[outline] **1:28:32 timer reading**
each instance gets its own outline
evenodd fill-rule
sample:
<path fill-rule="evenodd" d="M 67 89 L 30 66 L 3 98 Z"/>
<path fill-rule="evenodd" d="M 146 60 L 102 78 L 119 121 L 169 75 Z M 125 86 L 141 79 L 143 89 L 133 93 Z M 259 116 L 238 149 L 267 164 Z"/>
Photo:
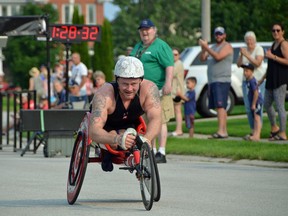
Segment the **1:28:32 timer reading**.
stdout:
<path fill-rule="evenodd" d="M 99 26 L 81 25 L 53 25 L 49 27 L 50 29 L 50 37 L 55 41 L 95 41 L 100 40 L 99 34 L 100 28 Z"/>

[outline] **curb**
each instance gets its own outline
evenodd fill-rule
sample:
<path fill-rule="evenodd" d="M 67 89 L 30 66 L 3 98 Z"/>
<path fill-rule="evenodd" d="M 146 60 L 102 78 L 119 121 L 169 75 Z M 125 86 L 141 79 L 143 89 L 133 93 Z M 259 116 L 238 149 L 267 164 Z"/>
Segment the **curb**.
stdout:
<path fill-rule="evenodd" d="M 277 168 L 283 168 L 288 169 L 288 163 L 280 162 L 267 161 L 257 160 L 249 160 L 245 159 L 239 160 L 236 161 L 228 158 L 218 158 L 208 157 L 198 156 L 182 155 L 168 154 L 167 156 L 168 162 L 169 164 L 169 160 L 178 161 L 186 161 L 205 162 L 225 163 L 237 164 L 240 165 L 256 166 L 260 167 Z"/>

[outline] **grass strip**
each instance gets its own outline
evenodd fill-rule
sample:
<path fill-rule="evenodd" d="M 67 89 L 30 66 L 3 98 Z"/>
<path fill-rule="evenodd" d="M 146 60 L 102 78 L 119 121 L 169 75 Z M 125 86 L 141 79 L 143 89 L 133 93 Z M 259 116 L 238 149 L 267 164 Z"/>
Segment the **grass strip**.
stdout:
<path fill-rule="evenodd" d="M 207 156 L 205 157 L 229 158 L 233 160 L 247 159 L 252 160 L 259 160 L 281 162 L 288 162 L 288 145 L 274 144 L 267 143 L 263 142 L 252 142 L 233 140 L 228 140 L 198 139 L 178 138 L 168 137 L 167 143 L 166 150 L 168 154 L 188 155 Z"/>

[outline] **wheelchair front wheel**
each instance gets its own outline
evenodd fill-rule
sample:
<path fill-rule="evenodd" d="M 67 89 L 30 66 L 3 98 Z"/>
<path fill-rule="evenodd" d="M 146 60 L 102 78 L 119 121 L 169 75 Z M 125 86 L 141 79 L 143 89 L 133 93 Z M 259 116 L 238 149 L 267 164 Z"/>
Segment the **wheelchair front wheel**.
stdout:
<path fill-rule="evenodd" d="M 70 205 L 74 204 L 80 192 L 85 175 L 88 161 L 89 157 L 90 147 L 91 146 L 86 144 L 87 139 L 86 134 L 81 131 L 79 131 L 76 138 L 71 158 L 68 176 L 67 185 L 67 200 Z"/>
<path fill-rule="evenodd" d="M 140 186 L 141 194 L 143 203 L 146 210 L 151 210 L 152 207 L 155 194 L 154 189 L 155 191 L 156 183 L 156 179 L 153 160 L 153 153 L 150 149 L 149 145 L 145 142 L 144 142 L 141 148 L 140 155 L 140 176 L 139 174 Z"/>

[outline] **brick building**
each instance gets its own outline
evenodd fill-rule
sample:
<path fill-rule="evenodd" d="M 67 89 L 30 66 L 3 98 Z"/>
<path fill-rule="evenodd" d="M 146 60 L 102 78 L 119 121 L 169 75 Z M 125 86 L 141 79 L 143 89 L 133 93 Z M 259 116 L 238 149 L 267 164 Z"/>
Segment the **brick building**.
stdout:
<path fill-rule="evenodd" d="M 111 0 L 0 0 L 0 16 L 15 16 L 19 15 L 19 11 L 20 11 L 22 6 L 30 2 L 37 4 L 45 4 L 50 3 L 57 9 L 59 14 L 59 18 L 58 23 L 68 24 L 71 23 L 74 7 L 78 7 L 80 13 L 84 16 L 85 20 L 85 24 L 93 24 L 102 25 L 104 20 L 104 9 L 103 2 Z"/>

